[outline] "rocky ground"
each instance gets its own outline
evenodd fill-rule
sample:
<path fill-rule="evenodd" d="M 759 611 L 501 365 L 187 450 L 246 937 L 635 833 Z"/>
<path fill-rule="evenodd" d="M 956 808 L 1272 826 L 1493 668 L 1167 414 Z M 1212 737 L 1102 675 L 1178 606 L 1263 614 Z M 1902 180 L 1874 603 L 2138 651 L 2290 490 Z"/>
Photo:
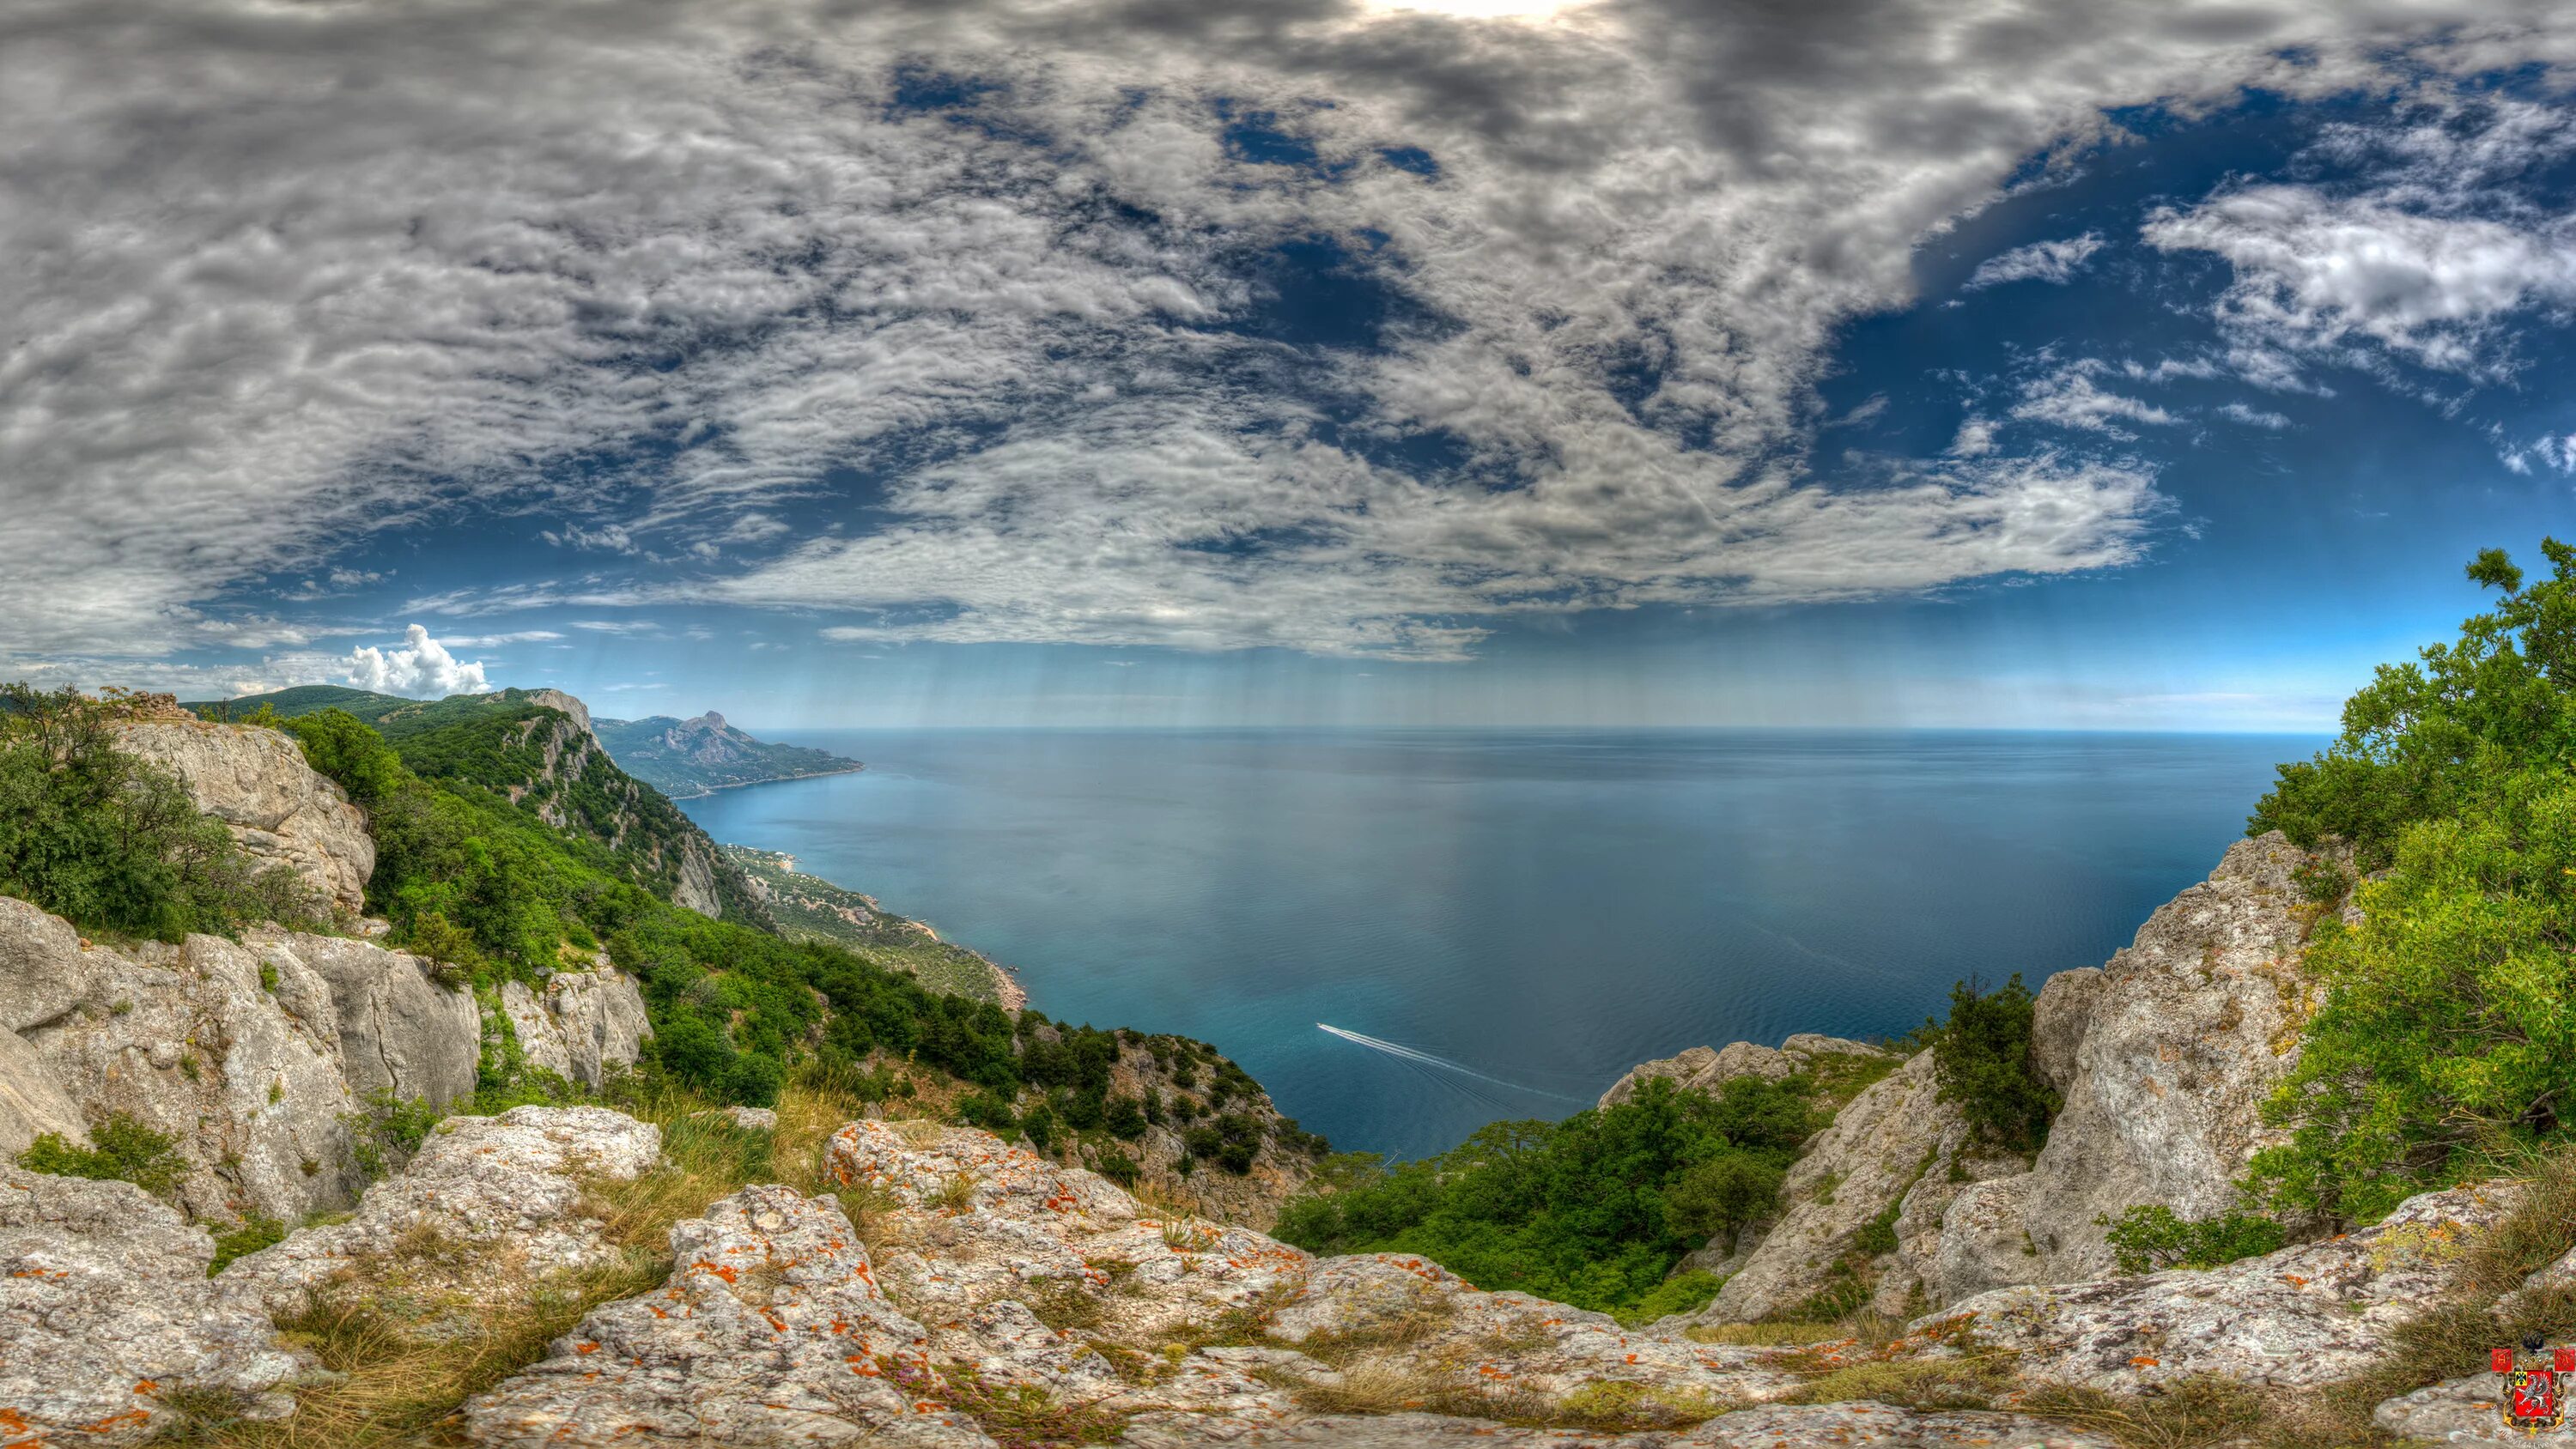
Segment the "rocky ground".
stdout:
<path fill-rule="evenodd" d="M 1057 1443 L 1622 1446 L 2109 1445 L 2062 1415 L 1944 1406 L 1920 1382 L 1983 1382 L 1991 1406 L 2053 1388 L 2148 1392 L 2212 1375 L 2241 1384 L 2305 1391 L 2365 1369 L 2394 1319 L 2449 1292 L 2471 1246 L 2518 1203 L 2511 1185 L 2424 1195 L 2372 1230 L 2216 1269 L 1988 1293 L 1877 1345 L 1741 1346 L 1674 1328 L 1628 1331 L 1606 1317 L 1515 1293 L 1484 1293 L 1422 1260 L 1382 1254 L 1318 1259 L 1248 1229 L 1158 1211 L 1088 1171 L 1061 1166 L 977 1131 L 920 1121 L 851 1121 L 822 1144 L 820 1192 L 762 1183 L 731 1189 L 671 1226 L 659 1281 L 597 1302 L 522 1367 L 463 1402 L 449 1429 L 480 1445 L 877 1444 L 964 1449 Z M 211 1244 L 167 1207 L 122 1184 L 0 1173 L 0 1420 L 20 1443 L 142 1444 L 181 1421 L 271 1422 L 332 1376 L 297 1339 L 269 1331 L 322 1303 L 360 1304 L 428 1339 L 617 1265 L 609 1224 L 620 1187 L 652 1182 L 665 1144 L 655 1127 L 603 1108 L 533 1108 L 446 1123 L 403 1174 L 373 1187 L 348 1221 L 300 1231 L 205 1278 Z M 2393 1426 L 2475 1427 L 2480 1384 L 2467 1379 L 2391 1399 L 2380 1417 Z"/>

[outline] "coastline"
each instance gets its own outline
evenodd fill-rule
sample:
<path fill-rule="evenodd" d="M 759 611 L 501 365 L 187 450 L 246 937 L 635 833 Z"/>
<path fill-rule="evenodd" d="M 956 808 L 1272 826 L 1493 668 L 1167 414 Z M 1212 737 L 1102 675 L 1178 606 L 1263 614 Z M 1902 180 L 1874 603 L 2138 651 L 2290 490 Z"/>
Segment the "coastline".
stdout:
<path fill-rule="evenodd" d="M 709 797 L 720 791 L 747 788 L 770 784 L 863 772 L 868 767 L 862 761 L 843 769 L 820 770 L 796 774 L 780 775 L 757 780 L 748 780 L 702 788 L 685 794 L 672 794 L 666 791 L 666 796 L 674 801 Z"/>

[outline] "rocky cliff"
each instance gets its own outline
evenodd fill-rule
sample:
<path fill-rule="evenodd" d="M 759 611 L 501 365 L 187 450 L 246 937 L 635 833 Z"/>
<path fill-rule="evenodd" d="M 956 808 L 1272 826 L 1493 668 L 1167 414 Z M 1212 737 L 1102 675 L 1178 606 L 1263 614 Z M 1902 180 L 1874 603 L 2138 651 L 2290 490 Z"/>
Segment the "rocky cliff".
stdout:
<path fill-rule="evenodd" d="M 1714 1244 L 1690 1263 L 1730 1275 L 1698 1322 L 1738 1322 L 1788 1314 L 1833 1317 L 1866 1305 L 1891 1316 L 1940 1307 L 2008 1286 L 2097 1280 L 2115 1267 L 2106 1227 L 2133 1205 L 2164 1205 L 2186 1220 L 2214 1216 L 2237 1205 L 2237 1185 L 2254 1153 L 2279 1138 L 2261 1121 L 2261 1103 L 2296 1060 L 2300 1029 L 2318 989 L 2301 971 L 2301 953 L 2320 911 L 2292 875 L 2315 858 L 2275 833 L 2232 845 L 2210 877 L 2160 908 L 2104 967 L 2070 970 L 2048 979 L 2034 1004 L 2032 1066 L 2064 1100 L 2041 1150 L 2030 1160 L 1980 1144 L 1954 1105 L 1940 1100 L 1928 1051 L 1859 1093 L 1809 1145 L 1783 1187 L 1780 1216 L 1735 1245 Z M 1643 1065 L 1611 1089 L 1606 1104 L 1641 1075 L 1666 1075 L 1693 1089 L 1713 1091 L 1730 1077 L 1811 1070 L 1821 1038 L 1795 1038 L 1779 1052 L 1744 1043 Z"/>
<path fill-rule="evenodd" d="M 306 767 L 298 744 L 274 730 L 183 719 L 127 723 L 119 727 L 119 748 L 175 771 L 201 811 L 222 821 L 255 859 L 288 866 L 345 915 L 355 916 L 364 910 L 364 887 L 374 867 L 375 849 L 363 816 L 335 783 Z"/>
<path fill-rule="evenodd" d="M 185 1168 L 176 1198 L 189 1219 L 228 1226 L 252 1215 L 291 1222 L 348 1204 L 364 1184 L 359 1134 L 369 1113 L 394 1100 L 446 1107 L 474 1092 L 485 1032 L 471 992 L 439 984 L 430 962 L 362 940 L 277 931 L 250 932 L 241 943 L 208 936 L 114 948 L 84 939 L 67 923 L 24 902 L 0 896 L 0 1151 L 11 1158 L 44 1131 L 79 1140 L 88 1125 L 118 1115 L 172 1140 Z M 635 1061 L 645 1027 L 642 1001 L 629 978 L 608 968 L 552 977 L 541 996 L 521 995 L 520 1041 L 538 1043 L 530 1059 L 595 1086 L 604 1070 Z"/>

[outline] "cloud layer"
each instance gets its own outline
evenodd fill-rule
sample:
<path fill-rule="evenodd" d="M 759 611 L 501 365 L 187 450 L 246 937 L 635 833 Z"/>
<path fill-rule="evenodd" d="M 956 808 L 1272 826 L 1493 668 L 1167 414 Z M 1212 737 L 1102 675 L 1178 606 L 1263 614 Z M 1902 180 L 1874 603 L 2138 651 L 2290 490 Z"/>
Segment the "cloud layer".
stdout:
<path fill-rule="evenodd" d="M 2150 476 L 2118 458 L 1961 447 L 1959 459 L 1827 485 L 1803 466 L 1820 355 L 1842 321 L 1907 300 L 1915 245 L 1994 197 L 2031 156 L 2106 136 L 2105 106 L 2220 103 L 2246 82 L 2313 96 L 2377 75 L 2393 44 L 2433 72 L 2557 58 L 2565 37 L 2502 27 L 2486 6 L 2116 3 L 2032 23 L 2003 0 L 1796 5 L 1609 0 L 1542 21 L 1468 19 L 1333 0 L 888 3 L 273 6 L 241 0 L 37 0 L 0 15 L 0 301 L 0 467 L 15 557 L 0 579 L 0 618 L 22 651 L 147 656 L 239 634 L 239 601 L 365 534 L 500 511 L 573 558 L 652 561 L 649 585 L 531 587 L 520 598 L 676 598 L 851 612 L 860 637 L 1050 640 L 1455 658 L 1500 616 L 1663 603 L 1842 599 L 2134 560 L 2161 505 Z M 2547 252 L 2436 208 L 2248 189 L 2158 222 L 2157 245 L 2215 251 L 2238 267 L 2231 317 L 2302 347 L 2361 336 L 2445 366 L 2499 310 L 2556 294 Z M 2024 403 L 2121 427 L 2154 421 L 2080 377 Z M 416 626 L 409 646 L 350 657 L 370 679 L 463 670 Z M 2359 227 L 2380 239 L 2373 282 L 2302 261 Z M 2089 235 L 1987 265 L 2055 281 L 2090 255 Z"/>

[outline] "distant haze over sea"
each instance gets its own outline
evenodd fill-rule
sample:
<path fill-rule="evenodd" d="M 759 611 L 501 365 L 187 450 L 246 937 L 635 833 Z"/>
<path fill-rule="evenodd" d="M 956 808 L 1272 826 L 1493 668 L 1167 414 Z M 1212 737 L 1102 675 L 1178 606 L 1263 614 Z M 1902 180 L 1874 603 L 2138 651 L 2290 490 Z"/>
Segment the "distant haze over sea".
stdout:
<path fill-rule="evenodd" d="M 2155 907 L 2211 870 L 2281 762 L 2322 746 L 2312 737 L 1966 732 L 1256 730 L 857 730 L 786 732 L 791 740 L 867 761 L 867 772 L 744 788 L 682 804 L 716 839 L 793 853 L 800 868 L 866 893 L 1017 969 L 1036 1008 L 1058 1018 L 1210 1039 L 1259 1078 L 1284 1110 L 1343 1147 L 1411 1156 L 1444 1149 L 1496 1117 L 1559 1117 L 1589 1102 L 1631 1063 L 1728 1040 L 1902 1032 L 1941 1008 L 1953 981 L 2101 964 Z M 1355 1039 L 1396 1044 L 1468 1069 L 1432 1066 Z"/>

